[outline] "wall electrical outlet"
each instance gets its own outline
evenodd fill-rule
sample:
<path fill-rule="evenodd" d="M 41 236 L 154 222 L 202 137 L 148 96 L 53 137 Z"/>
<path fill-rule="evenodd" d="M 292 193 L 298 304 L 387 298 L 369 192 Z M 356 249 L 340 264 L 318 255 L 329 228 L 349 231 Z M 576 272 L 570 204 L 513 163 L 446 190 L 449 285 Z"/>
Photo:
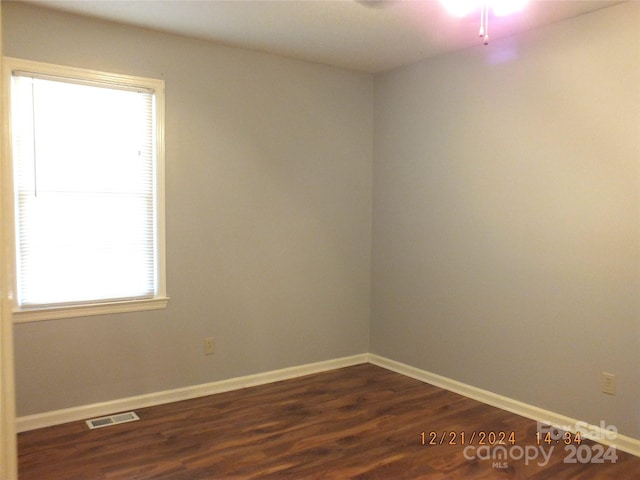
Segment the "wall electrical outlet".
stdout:
<path fill-rule="evenodd" d="M 601 372 L 601 392 L 611 395 L 615 395 L 616 389 L 616 376 L 613 374 L 605 372 Z"/>
<path fill-rule="evenodd" d="M 213 337 L 209 337 L 204 339 L 204 354 L 207 355 L 213 355 L 215 352 L 215 342 Z"/>

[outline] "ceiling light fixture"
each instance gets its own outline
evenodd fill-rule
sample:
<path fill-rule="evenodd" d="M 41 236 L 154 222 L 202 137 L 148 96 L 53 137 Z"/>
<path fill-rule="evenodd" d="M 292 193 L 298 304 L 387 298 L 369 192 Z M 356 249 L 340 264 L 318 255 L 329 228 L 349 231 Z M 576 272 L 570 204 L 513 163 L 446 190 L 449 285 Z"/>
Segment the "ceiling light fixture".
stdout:
<path fill-rule="evenodd" d="M 479 0 L 439 0 L 452 15 L 460 17 L 465 16 L 480 8 L 480 22 L 479 37 L 483 38 L 484 45 L 488 45 L 489 41 L 488 25 L 489 21 L 489 7 L 493 10 L 494 16 L 500 17 L 512 14 L 523 9 L 529 0 L 487 0 L 483 1 Z"/>

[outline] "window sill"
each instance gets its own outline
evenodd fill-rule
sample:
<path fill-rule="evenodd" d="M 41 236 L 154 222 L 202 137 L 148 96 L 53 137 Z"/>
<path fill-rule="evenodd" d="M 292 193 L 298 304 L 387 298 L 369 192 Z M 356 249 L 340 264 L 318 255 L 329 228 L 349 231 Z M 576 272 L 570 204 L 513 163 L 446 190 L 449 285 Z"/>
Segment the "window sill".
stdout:
<path fill-rule="evenodd" d="M 38 321 L 110 314 L 162 309 L 167 308 L 169 297 L 156 297 L 158 298 L 121 301 L 114 302 L 68 306 L 39 308 L 40 309 L 15 309 L 13 312 L 13 323 L 22 323 Z"/>

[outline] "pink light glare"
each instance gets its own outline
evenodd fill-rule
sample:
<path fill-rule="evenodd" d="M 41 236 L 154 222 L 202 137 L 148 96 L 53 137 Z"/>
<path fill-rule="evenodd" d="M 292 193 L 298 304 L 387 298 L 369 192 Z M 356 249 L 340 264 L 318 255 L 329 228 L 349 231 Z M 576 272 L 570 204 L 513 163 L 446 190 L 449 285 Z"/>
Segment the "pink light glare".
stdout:
<path fill-rule="evenodd" d="M 496 16 L 504 16 L 512 14 L 517 12 L 521 10 L 525 7 L 529 0 L 493 0 L 489 2 L 489 3 L 493 11 Z"/>
<path fill-rule="evenodd" d="M 496 16 L 505 16 L 514 13 L 523 9 L 528 2 L 528 0 L 489 0 L 485 1 L 479 0 L 440 0 L 441 3 L 450 14 L 458 17 L 462 17 L 480 9 L 481 5 L 486 4 L 491 8 Z"/>
<path fill-rule="evenodd" d="M 448 12 L 453 15 L 458 17 L 462 17 L 467 15 L 474 11 L 474 10 L 479 9 L 482 2 L 479 0 L 440 0 L 440 1 Z"/>

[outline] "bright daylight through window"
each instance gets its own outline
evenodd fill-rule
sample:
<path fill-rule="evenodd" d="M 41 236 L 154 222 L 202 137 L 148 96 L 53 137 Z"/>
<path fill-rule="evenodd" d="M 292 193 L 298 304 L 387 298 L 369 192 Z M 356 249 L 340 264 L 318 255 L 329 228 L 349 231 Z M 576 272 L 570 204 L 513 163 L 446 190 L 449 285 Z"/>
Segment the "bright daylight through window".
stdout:
<path fill-rule="evenodd" d="M 19 310 L 61 308 L 97 304 L 138 304 L 134 310 L 160 307 L 142 307 L 143 301 L 164 298 L 162 155 L 162 82 L 67 69 L 52 73 L 36 64 L 36 68 L 11 69 L 10 89 L 14 191 L 16 299 Z"/>

